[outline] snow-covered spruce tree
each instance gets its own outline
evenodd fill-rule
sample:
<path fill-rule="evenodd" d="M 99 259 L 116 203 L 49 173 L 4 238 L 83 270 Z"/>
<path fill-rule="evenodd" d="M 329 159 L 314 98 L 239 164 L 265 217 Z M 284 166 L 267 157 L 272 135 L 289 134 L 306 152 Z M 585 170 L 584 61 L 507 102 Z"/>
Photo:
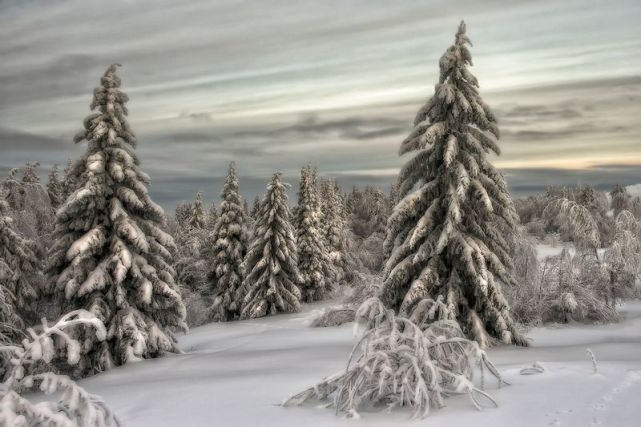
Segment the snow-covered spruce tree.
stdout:
<path fill-rule="evenodd" d="M 612 202 L 611 203 L 612 208 L 614 211 L 614 217 L 616 218 L 621 211 L 631 209 L 631 197 L 626 188 L 619 184 L 617 184 L 610 193 Z"/>
<path fill-rule="evenodd" d="M 309 165 L 301 170 L 298 205 L 296 215 L 296 231 L 298 251 L 298 267 L 303 279 L 301 287 L 302 299 L 305 303 L 325 299 L 333 292 L 335 276 L 335 272 L 330 259 L 322 232 L 319 204 L 319 197 L 316 190 L 315 173 Z"/>
<path fill-rule="evenodd" d="M 301 295 L 298 287 L 302 280 L 298 268 L 297 250 L 293 227 L 290 222 L 290 214 L 287 202 L 287 184 L 282 183 L 280 173 L 275 173 L 267 187 L 267 192 L 259 208 L 254 236 L 243 265 L 245 276 L 240 294 L 244 296 L 241 311 L 241 319 L 262 317 L 280 312 L 294 312 L 299 310 Z"/>
<path fill-rule="evenodd" d="M 337 185 L 334 180 L 325 179 L 321 180 L 320 198 L 323 217 L 322 231 L 324 235 L 330 258 L 337 272 L 342 276 L 345 262 L 344 249 L 344 231 L 345 225 L 343 219 L 342 206 L 342 202 L 337 191 Z"/>
<path fill-rule="evenodd" d="M 41 163 L 37 162 L 31 162 L 26 164 L 23 171 L 22 183 L 28 183 L 33 184 L 41 182 L 37 173 L 37 170 Z"/>
<path fill-rule="evenodd" d="M 250 212 L 250 216 L 255 220 L 257 220 L 260 209 L 260 197 L 257 195 L 254 199 L 252 207 Z"/>
<path fill-rule="evenodd" d="M 96 111 L 84 119 L 84 128 L 74 138 L 77 143 L 87 141 L 87 151 L 73 166 L 76 188 L 57 212 L 56 239 L 49 256 L 49 270 L 55 290 L 63 299 L 65 310 L 86 309 L 104 323 L 107 329 L 107 340 L 100 342 L 91 335 L 74 335 L 82 344 L 82 357 L 74 371 L 76 375 L 88 374 L 144 358 L 156 357 L 167 351 L 178 351 L 172 329 L 185 330 L 185 308 L 175 286 L 171 250 L 175 249 L 174 241 L 161 227 L 164 216 L 162 208 L 153 202 L 148 193 L 149 177 L 141 170 L 139 161 L 134 151 L 136 140 L 127 120 L 127 95 L 120 90 L 121 81 L 116 73 L 117 64 L 107 69 L 94 93 L 91 109 Z"/>
<path fill-rule="evenodd" d="M 384 303 L 402 314 L 410 313 L 418 300 L 442 296 L 467 335 L 483 346 L 489 345 L 494 338 L 506 343 L 528 345 L 511 318 L 508 305 L 501 289 L 501 284 L 515 285 L 511 272 L 508 233 L 515 232 L 518 219 L 504 179 L 485 156 L 488 152 L 500 153 L 495 139 L 500 136 L 495 117 L 478 93 L 478 83 L 467 67 L 472 64 L 464 25 L 461 21 L 454 43 L 440 59 L 440 79 L 433 96 L 419 111 L 414 122 L 414 129 L 401 145 L 400 154 L 416 151 L 415 156 L 406 163 L 399 175 L 401 200 L 390 217 L 385 245 L 389 255 L 384 272 L 385 279 L 381 295 Z"/>
<path fill-rule="evenodd" d="M 5 335 L 13 339 L 17 337 L 16 331 L 24 327 L 26 322 L 33 321 L 36 301 L 38 297 L 38 286 L 39 282 L 35 279 L 39 271 L 38 259 L 35 255 L 32 242 L 22 237 L 16 227 L 13 220 L 9 215 L 9 207 L 4 197 L 0 196 L 0 291 L 4 297 L 2 303 L 3 318 L 7 331 L 0 331 L 0 334 Z"/>
<path fill-rule="evenodd" d="M 62 183 L 59 178 L 58 171 L 58 165 L 54 165 L 50 170 L 48 175 L 47 190 L 51 203 L 52 207 L 56 209 L 62 204 L 63 200 L 63 187 Z"/>
<path fill-rule="evenodd" d="M 216 204 L 212 202 L 209 209 L 207 213 L 205 224 L 205 228 L 210 231 L 213 231 L 217 222 L 219 216 L 218 214 L 218 210 Z"/>
<path fill-rule="evenodd" d="M 211 291 L 215 296 L 210 316 L 214 321 L 228 321 L 236 319 L 240 316 L 242 297 L 239 293 L 242 282 L 242 263 L 247 251 L 247 231 L 245 214 L 239 194 L 239 186 L 234 163 L 231 162 L 226 180 L 221 194 L 222 200 L 219 217 L 213 233 L 214 246 L 213 251 L 213 270 L 210 276 Z"/>
<path fill-rule="evenodd" d="M 189 224 L 191 228 L 199 229 L 203 229 L 205 226 L 205 212 L 202 197 L 202 193 L 198 192 L 192 205 L 191 215 L 189 220 Z"/>
<path fill-rule="evenodd" d="M 83 165 L 80 158 L 75 162 L 69 159 L 67 164 L 63 172 L 62 187 L 63 191 L 61 204 L 75 191 L 77 182 L 79 181 L 81 173 L 83 169 Z"/>

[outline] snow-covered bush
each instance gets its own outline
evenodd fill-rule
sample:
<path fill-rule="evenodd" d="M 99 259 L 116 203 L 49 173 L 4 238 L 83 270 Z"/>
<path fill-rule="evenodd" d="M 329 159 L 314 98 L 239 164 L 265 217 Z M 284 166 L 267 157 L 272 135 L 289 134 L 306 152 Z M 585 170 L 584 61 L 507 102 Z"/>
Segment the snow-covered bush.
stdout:
<path fill-rule="evenodd" d="M 606 291 L 606 298 L 613 305 L 619 298 L 639 296 L 639 280 L 641 276 L 641 224 L 632 213 L 623 209 L 616 217 L 614 227 L 614 234 L 611 246 L 605 252 L 603 261 L 609 273 L 609 287 Z"/>
<path fill-rule="evenodd" d="M 82 309 L 67 314 L 51 327 L 43 318 L 41 331 L 37 333 L 29 327 L 27 338 L 23 339 L 21 345 L 0 345 L 0 352 L 10 355 L 10 370 L 0 388 L 0 425 L 6 426 L 75 427 L 98 426 L 119 426 L 118 420 L 101 398 L 91 394 L 77 384 L 67 376 L 57 374 L 51 371 L 51 366 L 63 353 L 67 364 L 74 365 L 80 360 L 81 344 L 71 337 L 68 330 L 81 328 L 90 329 L 99 341 L 106 340 L 107 332 L 103 324 L 94 316 Z M 33 402 L 26 396 L 27 392 L 39 390 L 48 395 L 58 394 L 60 400 L 56 402 L 48 401 Z"/>
<path fill-rule="evenodd" d="M 382 278 L 376 275 L 355 271 L 353 274 L 353 279 L 348 288 L 342 288 L 347 293 L 340 306 L 327 308 L 317 317 L 311 323 L 311 327 L 332 327 L 337 326 L 354 321 L 357 309 L 367 300 L 378 295 L 382 284 Z"/>
<path fill-rule="evenodd" d="M 392 409 L 402 407 L 410 407 L 414 418 L 424 418 L 432 408 L 438 409 L 445 406 L 445 398 L 454 395 L 467 394 L 477 408 L 481 409 L 485 403 L 497 406 L 496 401 L 482 389 L 486 371 L 498 380 L 499 386 L 504 382 L 499 373 L 477 342 L 466 339 L 457 322 L 450 320 L 453 316 L 442 303 L 429 300 L 419 302 L 412 317 L 418 324 L 407 318 L 396 316 L 393 310 L 386 309 L 378 298 L 372 298 L 364 303 L 356 312 L 357 329 L 360 333 L 348 361 L 346 369 L 328 377 L 319 383 L 287 399 L 283 405 L 299 405 L 309 400 L 319 400 L 335 407 L 336 413 L 359 417 L 358 411 L 368 407 Z M 474 379 L 480 374 L 480 386 L 475 385 Z"/>
<path fill-rule="evenodd" d="M 631 210 L 632 206 L 632 198 L 625 187 L 619 184 L 617 184 L 610 193 L 611 199 L 611 206 L 614 212 L 614 217 L 617 217 L 620 212 L 626 210 Z"/>
<path fill-rule="evenodd" d="M 560 228 L 561 232 L 570 236 L 578 249 L 596 251 L 600 244 L 600 235 L 598 225 L 595 219 L 589 210 L 584 206 L 574 201 L 567 198 L 558 198 L 550 202 L 543 212 L 543 217 L 557 224 Z"/>
<path fill-rule="evenodd" d="M 351 193 L 347 196 L 346 207 L 349 214 L 349 224 L 352 231 L 355 235 L 364 239 L 375 233 L 385 234 L 386 224 L 390 211 L 390 200 L 380 188 L 367 186 L 362 190 L 356 187 L 353 188 Z M 398 187 L 394 185 L 395 197 L 398 195 Z"/>
<path fill-rule="evenodd" d="M 591 253 L 581 253 L 574 255 L 565 248 L 559 256 L 546 258 L 540 265 L 538 273 L 532 275 L 530 280 L 523 280 L 518 288 L 510 289 L 508 296 L 515 319 L 524 324 L 531 325 L 538 325 L 549 322 L 560 322 L 565 323 L 570 321 L 589 322 L 613 322 L 618 320 L 618 315 L 613 307 L 608 303 L 607 294 L 609 279 L 608 271 L 605 265 L 598 262 Z"/>

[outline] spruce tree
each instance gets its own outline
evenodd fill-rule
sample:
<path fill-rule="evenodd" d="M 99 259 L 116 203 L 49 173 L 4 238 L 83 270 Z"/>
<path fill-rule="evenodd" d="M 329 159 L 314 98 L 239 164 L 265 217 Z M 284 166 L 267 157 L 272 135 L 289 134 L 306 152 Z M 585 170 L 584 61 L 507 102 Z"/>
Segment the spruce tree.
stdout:
<path fill-rule="evenodd" d="M 254 199 L 252 207 L 250 212 L 250 216 L 255 220 L 257 220 L 260 210 L 260 197 L 257 195 Z"/>
<path fill-rule="evenodd" d="M 297 250 L 293 227 L 290 222 L 290 214 L 287 202 L 287 184 L 282 183 L 280 173 L 276 173 L 267 187 L 267 192 L 259 207 L 254 236 L 243 265 L 245 276 L 242 287 L 241 295 L 244 295 L 241 315 L 242 319 L 262 317 L 280 312 L 294 312 L 299 310 L 301 295 L 299 288 L 302 279 L 298 270 Z"/>
<path fill-rule="evenodd" d="M 35 305 L 39 294 L 36 277 L 41 270 L 38 264 L 38 259 L 35 254 L 33 242 L 21 236 L 13 220 L 9 215 L 9 206 L 4 197 L 0 195 L 0 292 L 4 296 L 0 310 L 5 313 L 4 318 L 15 328 L 23 328 L 25 321 L 33 320 L 35 313 Z M 8 334 L 0 330 L 0 334 L 10 335 L 14 338 L 18 337 L 15 329 Z"/>
<path fill-rule="evenodd" d="M 330 258 L 338 273 L 342 273 L 344 268 L 345 259 L 344 258 L 344 229 L 345 225 L 343 220 L 342 205 L 342 201 L 339 194 L 340 190 L 334 180 L 324 179 L 321 182 L 320 199 L 323 216 L 322 225 L 322 229 Z"/>
<path fill-rule="evenodd" d="M 212 202 L 206 216 L 206 223 L 205 225 L 208 231 L 213 231 L 217 222 L 218 218 L 218 212 L 216 204 Z"/>
<path fill-rule="evenodd" d="M 611 203 L 612 208 L 614 211 L 614 219 L 619 215 L 619 213 L 625 210 L 631 210 L 631 197 L 626 188 L 619 184 L 616 184 L 612 191 L 610 193 L 612 202 Z"/>
<path fill-rule="evenodd" d="M 141 170 L 139 160 L 134 151 L 137 142 L 127 120 L 127 95 L 120 90 L 121 83 L 115 63 L 107 69 L 94 93 L 90 108 L 95 111 L 84 120 L 84 128 L 74 139 L 76 143 L 87 142 L 87 151 L 70 169 L 74 190 L 57 212 L 56 241 L 49 255 L 49 269 L 56 292 L 63 297 L 65 310 L 85 309 L 97 316 L 107 327 L 107 340 L 100 342 L 90 335 L 78 336 L 83 343 L 82 354 L 76 374 L 87 374 L 141 359 L 159 356 L 164 352 L 177 350 L 172 329 L 185 329 L 185 308 L 175 286 L 171 250 L 176 249 L 172 237 L 161 229 L 164 216 L 162 208 L 153 202 L 148 194 L 149 176 Z"/>
<path fill-rule="evenodd" d="M 194 229 L 203 229 L 205 226 L 205 214 L 203 202 L 202 197 L 202 192 L 198 192 L 196 195 L 195 200 L 191 207 L 192 207 L 191 214 L 189 221 L 189 226 Z"/>
<path fill-rule="evenodd" d="M 335 279 L 335 273 L 329 257 L 321 227 L 320 206 L 315 180 L 315 173 L 310 166 L 302 168 L 299 189 L 299 198 L 297 211 L 296 223 L 299 269 L 303 279 L 301 289 L 303 302 L 308 302 L 320 300 L 326 298 L 332 293 Z"/>
<path fill-rule="evenodd" d="M 24 183 L 35 184 L 41 182 L 37 173 L 37 170 L 41 163 L 37 162 L 31 162 L 26 164 L 24 168 L 23 173 L 22 182 Z"/>
<path fill-rule="evenodd" d="M 239 194 L 239 186 L 234 163 L 231 162 L 226 180 L 221 194 L 222 200 L 219 217 L 213 233 L 213 259 L 214 269 L 210 276 L 210 285 L 215 297 L 210 316 L 214 321 L 228 321 L 237 319 L 240 315 L 242 297 L 239 293 L 242 282 L 242 263 L 247 250 L 247 230 L 245 214 Z"/>
<path fill-rule="evenodd" d="M 515 326 L 500 285 L 516 285 L 511 273 L 511 260 L 509 256 L 509 240 L 517 228 L 518 219 L 504 179 L 487 158 L 486 153 L 500 153 L 496 143 L 499 133 L 495 117 L 479 95 L 477 80 L 467 68 L 471 63 L 471 56 L 467 46 L 470 42 L 465 33 L 465 24 L 461 22 L 453 44 L 440 59 L 440 78 L 434 94 L 419 111 L 414 122 L 414 128 L 400 146 L 400 155 L 411 152 L 416 154 L 402 167 L 399 177 L 401 199 L 389 220 L 385 247 L 389 255 L 384 272 L 384 283 L 381 295 L 386 305 L 402 313 L 410 313 L 419 301 L 425 298 L 443 298 L 466 334 L 484 346 L 489 345 L 494 338 L 506 343 L 528 345 Z"/>
<path fill-rule="evenodd" d="M 50 170 L 48 175 L 47 190 L 51 203 L 52 207 L 56 209 L 62 204 L 63 200 L 63 192 L 64 192 L 62 183 L 59 178 L 58 173 L 58 165 L 54 165 Z"/>

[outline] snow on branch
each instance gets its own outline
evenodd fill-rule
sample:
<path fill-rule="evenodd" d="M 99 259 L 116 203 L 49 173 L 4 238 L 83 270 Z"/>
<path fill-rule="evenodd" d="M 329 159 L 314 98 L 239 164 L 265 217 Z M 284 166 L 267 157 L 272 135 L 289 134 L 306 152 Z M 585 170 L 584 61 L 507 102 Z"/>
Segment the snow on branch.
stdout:
<path fill-rule="evenodd" d="M 67 376 L 49 372 L 36 373 L 34 369 L 39 362 L 49 366 L 58 352 L 57 347 L 63 347 L 70 365 L 78 363 L 80 356 L 80 344 L 67 333 L 69 329 L 78 326 L 93 328 L 98 340 L 103 341 L 106 337 L 106 330 L 101 321 L 86 310 L 76 310 L 65 315 L 52 326 L 48 326 L 47 320 L 42 319 L 42 332 L 37 333 L 31 328 L 27 329 L 28 337 L 19 345 L 10 345 L 0 346 L 0 352 L 8 354 L 10 358 L 10 371 L 4 382 L 0 386 L 0 425 L 15 426 L 71 427 L 90 426 L 120 426 L 119 422 L 100 397 L 90 394 Z M 60 393 L 59 402 L 45 401 L 34 403 L 24 397 L 25 392 L 41 390 L 48 395 Z"/>
<path fill-rule="evenodd" d="M 282 406 L 300 405 L 310 400 L 326 402 L 335 408 L 337 414 L 344 414 L 351 417 L 359 417 L 358 410 L 364 407 L 386 406 L 389 410 L 399 407 L 412 407 L 412 418 L 422 418 L 428 415 L 431 408 L 442 408 L 446 397 L 463 394 L 468 395 L 476 408 L 480 410 L 487 404 L 497 407 L 497 402 L 483 390 L 485 370 L 498 380 L 499 386 L 506 383 L 477 342 L 466 339 L 457 322 L 452 320 L 436 320 L 431 323 L 422 323 L 423 329 L 409 319 L 395 315 L 393 310 L 386 309 L 378 298 L 369 298 L 356 312 L 356 328 L 359 332 L 358 339 L 349 357 L 346 369 L 326 378 L 319 383 L 287 399 Z M 449 317 L 441 301 L 419 303 L 416 308 L 422 312 L 410 317 L 423 320 L 429 317 L 436 319 Z M 475 376 L 479 371 L 481 386 L 474 385 Z"/>

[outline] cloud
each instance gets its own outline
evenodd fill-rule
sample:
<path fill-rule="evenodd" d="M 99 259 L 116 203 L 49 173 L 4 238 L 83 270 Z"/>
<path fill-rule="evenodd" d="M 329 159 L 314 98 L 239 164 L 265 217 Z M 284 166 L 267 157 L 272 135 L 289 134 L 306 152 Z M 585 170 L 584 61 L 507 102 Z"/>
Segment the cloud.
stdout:
<path fill-rule="evenodd" d="M 74 156 L 85 147 L 69 143 L 87 113 L 92 91 L 108 64 L 122 62 L 123 89 L 130 95 L 130 122 L 140 141 L 139 156 L 154 180 L 153 191 L 169 205 L 220 178 L 230 160 L 237 160 L 251 191 L 259 191 L 275 169 L 295 178 L 299 167 L 311 160 L 329 174 L 339 170 L 346 184 L 388 181 L 390 175 L 358 172 L 397 169 L 403 162 L 396 153 L 417 109 L 431 95 L 438 76 L 438 58 L 449 45 L 463 9 L 473 43 L 474 73 L 480 80 L 482 97 L 496 111 L 503 136 L 500 142 L 504 154 L 495 163 L 510 167 L 516 177 L 521 169 L 567 167 L 587 170 L 596 163 L 641 163 L 641 56 L 636 38 L 641 2 L 625 0 L 615 8 L 599 0 L 525 1 L 397 2 L 378 0 L 287 2 L 272 0 L 222 1 L 114 0 L 107 9 L 97 0 L 63 0 L 55 2 L 4 2 L 0 18 L 0 146 L 3 165 L 20 165 L 37 157 L 44 166 Z M 524 171 L 515 184 L 540 188 L 547 176 Z M 626 178 L 628 171 L 618 168 L 602 179 Z M 581 175 L 558 175 L 568 181 Z"/>
<path fill-rule="evenodd" d="M 515 169 L 503 169 L 509 188 L 514 195 L 521 196 L 544 191 L 547 186 L 573 186 L 586 184 L 594 186 L 600 190 L 609 191 L 617 184 L 628 185 L 639 183 L 641 179 L 639 175 L 639 165 L 604 164 L 580 170 L 549 168 Z"/>
<path fill-rule="evenodd" d="M 34 134 L 14 129 L 0 128 L 0 153 L 7 153 L 15 151 L 41 152 L 61 150 L 68 146 L 71 143 L 52 137 Z"/>

